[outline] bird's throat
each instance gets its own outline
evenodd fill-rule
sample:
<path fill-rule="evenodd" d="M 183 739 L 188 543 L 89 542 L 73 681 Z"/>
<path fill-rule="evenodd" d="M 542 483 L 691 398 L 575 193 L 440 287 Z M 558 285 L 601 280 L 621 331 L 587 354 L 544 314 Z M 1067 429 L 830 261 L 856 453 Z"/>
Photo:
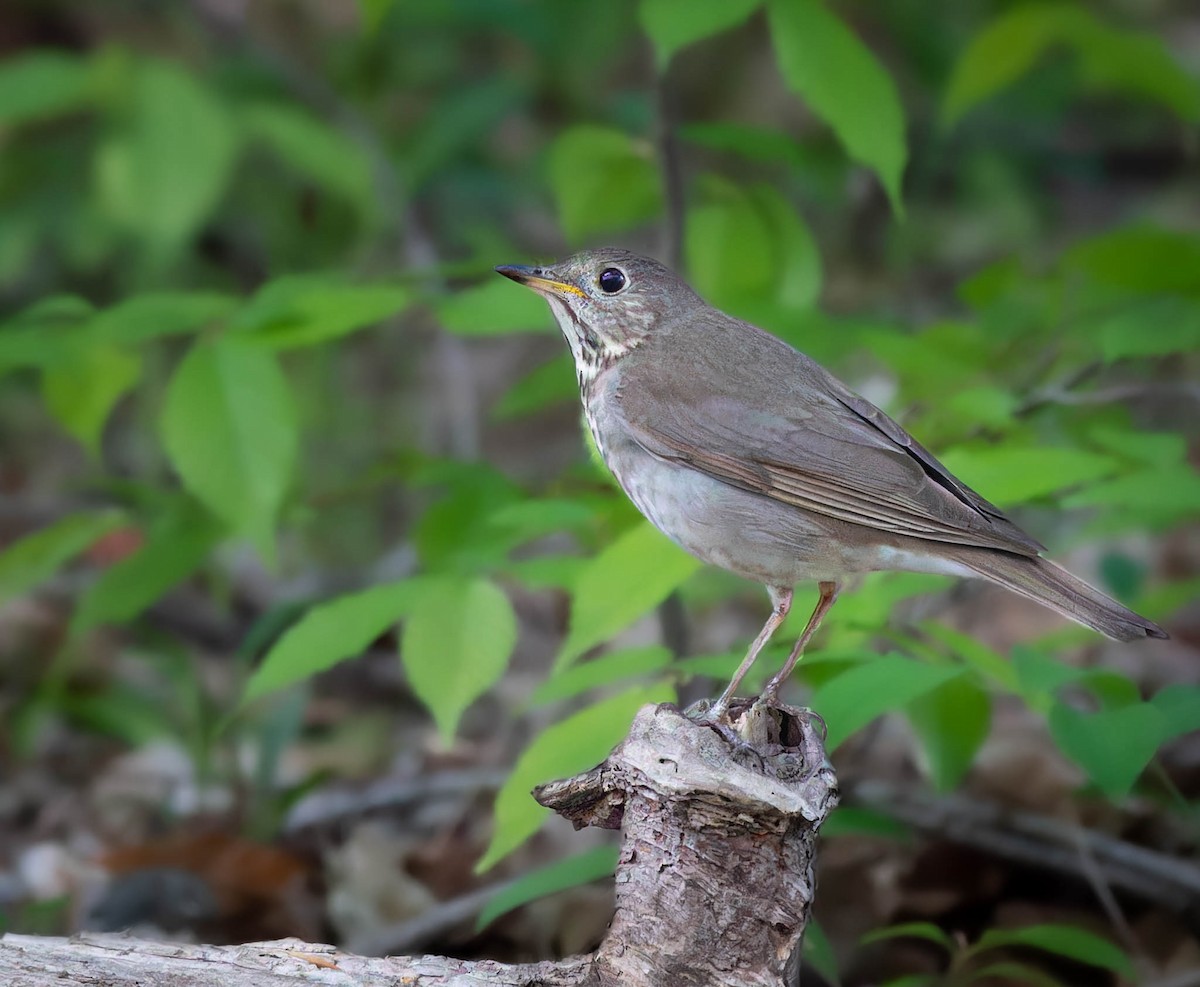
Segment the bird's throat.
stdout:
<path fill-rule="evenodd" d="M 585 392 L 592 382 L 605 370 L 637 346 L 641 339 L 635 336 L 619 341 L 588 326 L 567 302 L 551 297 L 550 304 L 563 335 L 571 351 L 576 367 L 577 377 L 581 392 Z"/>

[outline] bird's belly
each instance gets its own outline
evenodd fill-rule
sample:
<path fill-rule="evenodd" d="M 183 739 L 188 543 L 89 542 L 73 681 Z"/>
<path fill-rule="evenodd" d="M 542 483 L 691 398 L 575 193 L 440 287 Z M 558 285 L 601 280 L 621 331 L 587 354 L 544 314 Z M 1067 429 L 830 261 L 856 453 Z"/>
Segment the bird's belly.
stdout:
<path fill-rule="evenodd" d="M 686 466 L 658 459 L 632 442 L 600 443 L 606 462 L 638 510 L 671 540 L 702 560 L 767 585 L 791 586 L 804 581 L 836 579 L 861 567 L 845 557 L 839 540 L 829 528 L 837 522 L 730 485 Z"/>

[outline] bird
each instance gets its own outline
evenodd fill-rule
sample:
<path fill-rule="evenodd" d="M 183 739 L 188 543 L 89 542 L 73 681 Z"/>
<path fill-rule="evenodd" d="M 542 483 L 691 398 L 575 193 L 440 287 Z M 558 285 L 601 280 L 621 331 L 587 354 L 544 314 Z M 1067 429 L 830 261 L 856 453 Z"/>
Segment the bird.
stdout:
<path fill-rule="evenodd" d="M 535 291 L 547 301 L 574 359 L 585 419 L 600 455 L 627 496 L 656 528 L 697 558 L 766 586 L 772 611 L 722 695 L 707 709 L 710 717 L 722 722 L 744 676 L 790 611 L 797 584 L 816 582 L 819 592 L 815 608 L 782 667 L 769 681 L 759 698 L 774 702 L 850 576 L 885 569 L 987 579 L 1118 641 L 1168 637 L 1164 630 L 1042 556 L 1045 547 L 955 476 L 898 423 L 806 355 L 772 334 L 710 306 L 676 273 L 654 259 L 614 247 L 583 251 L 549 266 L 500 265 L 496 272 Z"/>

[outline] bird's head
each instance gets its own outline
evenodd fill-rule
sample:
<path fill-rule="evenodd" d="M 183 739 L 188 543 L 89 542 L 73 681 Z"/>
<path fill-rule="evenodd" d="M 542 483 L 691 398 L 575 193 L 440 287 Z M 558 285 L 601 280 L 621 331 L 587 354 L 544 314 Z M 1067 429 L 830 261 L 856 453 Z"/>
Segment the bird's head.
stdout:
<path fill-rule="evenodd" d="M 583 251 L 555 264 L 542 267 L 508 265 L 496 267 L 497 272 L 532 289 L 546 298 L 570 347 L 579 372 L 591 376 L 641 343 L 663 321 L 703 302 L 679 276 L 655 260 L 615 248 Z"/>

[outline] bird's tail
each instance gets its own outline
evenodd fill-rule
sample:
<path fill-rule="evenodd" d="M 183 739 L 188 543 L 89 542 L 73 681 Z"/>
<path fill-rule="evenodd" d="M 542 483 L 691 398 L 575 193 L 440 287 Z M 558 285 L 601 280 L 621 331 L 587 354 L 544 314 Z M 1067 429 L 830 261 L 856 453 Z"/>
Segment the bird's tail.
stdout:
<path fill-rule="evenodd" d="M 1049 560 L 984 549 L 971 549 L 956 555 L 956 560 L 979 575 L 1018 594 L 1042 604 L 1071 619 L 1119 641 L 1131 641 L 1146 637 L 1167 638 L 1168 634 L 1156 624 L 1130 610 Z"/>

